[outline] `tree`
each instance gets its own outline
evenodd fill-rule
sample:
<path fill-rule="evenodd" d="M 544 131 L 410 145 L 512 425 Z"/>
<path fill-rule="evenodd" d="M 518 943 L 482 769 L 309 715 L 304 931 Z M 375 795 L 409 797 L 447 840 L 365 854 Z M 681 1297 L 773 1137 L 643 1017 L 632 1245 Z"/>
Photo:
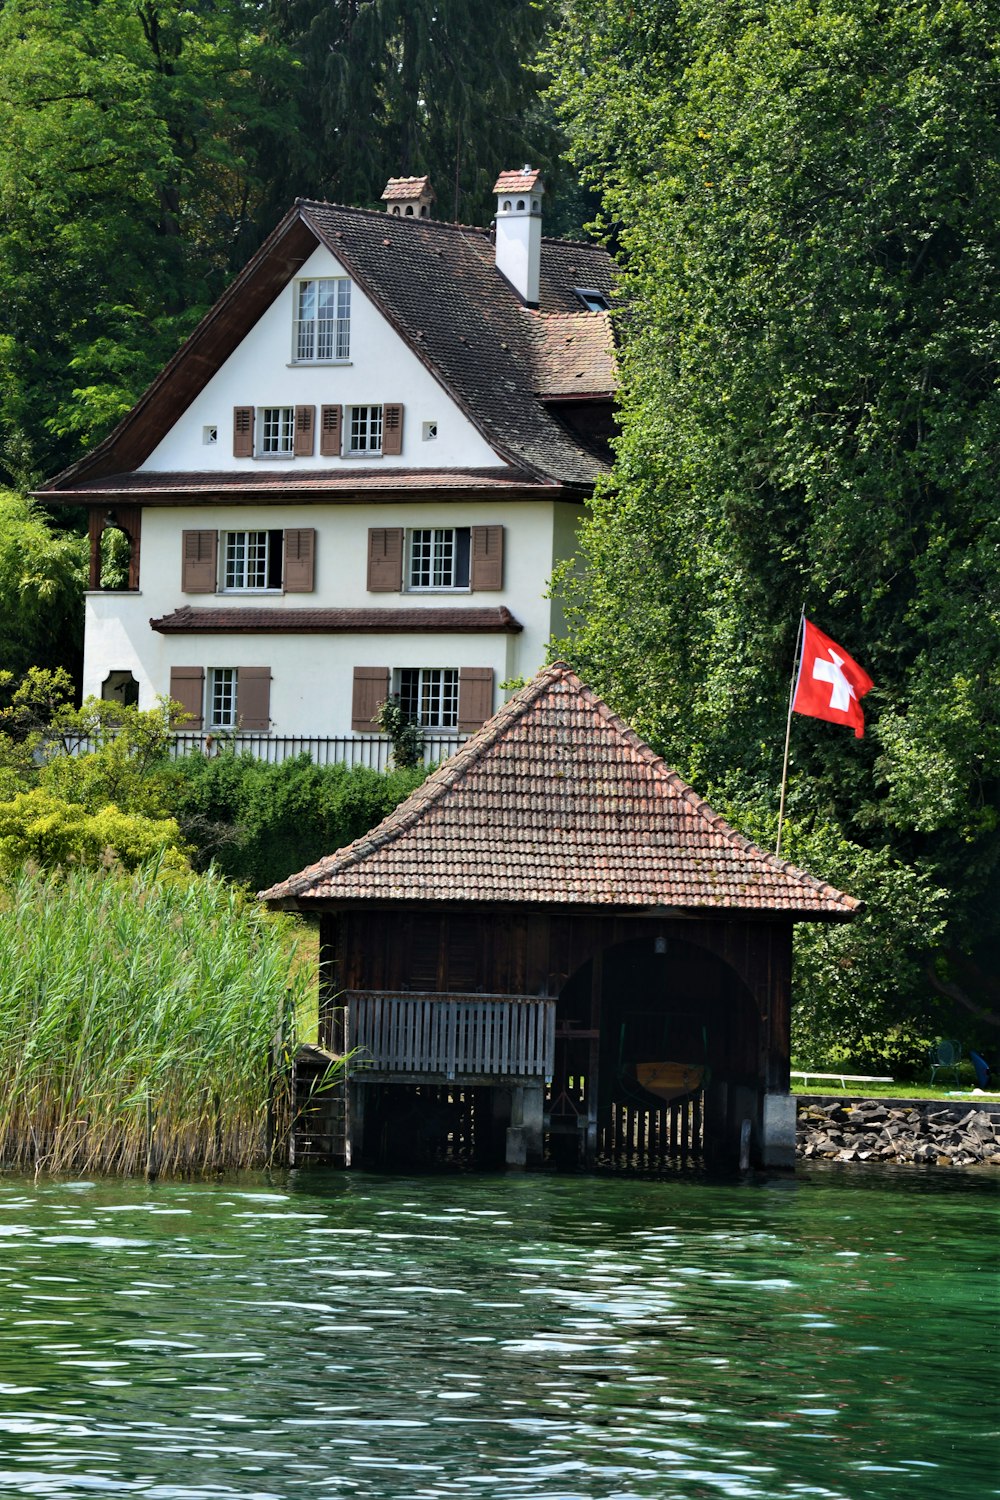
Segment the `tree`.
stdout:
<path fill-rule="evenodd" d="M 0 702 L 15 679 L 34 665 L 46 668 L 78 666 L 83 634 L 83 594 L 86 582 L 87 542 L 81 537 L 54 532 L 33 503 L 11 492 L 0 490 L 0 664 L 5 668 L 0 686 Z"/>
<path fill-rule="evenodd" d="M 6 146 L 0 160 L 0 294 L 6 310 L 0 345 L 0 461 L 19 484 L 59 467 L 106 432 L 127 410 L 257 242 L 255 214 L 272 181 L 282 174 L 298 140 L 293 60 L 268 30 L 268 9 L 248 0 L 216 0 L 209 5 L 170 0 L 7 0 L 0 10 L 0 132 Z"/>
<path fill-rule="evenodd" d="M 492 184 L 499 170 L 528 160 L 545 167 L 550 178 L 558 175 L 559 134 L 552 111 L 538 96 L 538 79 L 531 66 L 553 13 L 550 1 L 502 0 L 487 6 L 477 0 L 289 0 L 284 35 L 303 64 L 302 106 L 311 136 L 317 144 L 316 173 L 308 188 L 344 203 L 377 203 L 388 177 L 429 173 L 439 197 L 441 216 L 479 224 L 493 213 Z"/>
<path fill-rule="evenodd" d="M 1000 268 L 1000 125 L 995 108 L 1000 62 L 992 16 L 959 0 L 795 0 L 751 5 L 732 0 L 646 0 L 624 11 L 609 0 L 574 0 L 551 59 L 576 161 L 604 191 L 603 226 L 618 239 L 625 267 L 621 313 L 622 429 L 613 481 L 598 493 L 582 537 L 587 574 L 562 579 L 572 624 L 571 657 L 677 766 L 748 825 L 766 823 L 777 801 L 784 714 L 799 605 L 862 661 L 875 680 L 864 742 L 815 721 L 796 722 L 789 799 L 793 821 L 847 840 L 860 867 L 874 851 L 942 893 L 909 937 L 902 997 L 886 996 L 883 1023 L 933 985 L 986 998 L 999 944 L 1000 524 L 994 482 L 1000 439 L 1000 314 L 994 294 Z M 852 939 L 860 957 L 866 926 L 858 922 Z"/>

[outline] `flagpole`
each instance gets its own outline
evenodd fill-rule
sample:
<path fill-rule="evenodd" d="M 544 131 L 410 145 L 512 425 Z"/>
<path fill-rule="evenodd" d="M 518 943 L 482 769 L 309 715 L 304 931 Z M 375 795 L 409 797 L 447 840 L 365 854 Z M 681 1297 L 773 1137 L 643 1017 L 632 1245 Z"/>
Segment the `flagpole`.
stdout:
<path fill-rule="evenodd" d="M 805 616 L 803 603 L 801 612 L 790 684 L 780 797 L 778 826 L 775 853 L 776 857 L 780 856 L 786 794 L 790 743 L 790 731 L 796 683 L 799 668 L 804 631 Z"/>

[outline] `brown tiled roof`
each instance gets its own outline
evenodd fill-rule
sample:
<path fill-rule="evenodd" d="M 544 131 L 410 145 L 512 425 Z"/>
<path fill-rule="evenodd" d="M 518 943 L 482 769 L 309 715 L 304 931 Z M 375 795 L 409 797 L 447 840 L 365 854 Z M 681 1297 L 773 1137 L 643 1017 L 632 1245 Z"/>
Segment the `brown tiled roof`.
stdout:
<path fill-rule="evenodd" d="M 578 311 L 574 313 L 555 313 L 539 317 L 535 329 L 536 392 L 543 397 L 613 393 L 617 383 L 610 321 L 607 313 Z"/>
<path fill-rule="evenodd" d="M 527 167 L 501 172 L 493 188 L 494 193 L 498 194 L 524 192 L 530 192 L 536 187 L 541 175 L 540 170 Z"/>
<path fill-rule="evenodd" d="M 536 313 L 522 305 L 496 270 L 494 246 L 488 232 L 427 220 L 403 220 L 380 214 L 310 203 L 300 206 L 304 217 L 419 356 L 423 358 L 498 453 L 539 479 L 589 487 L 605 468 L 546 409 L 535 393 L 534 353 Z M 539 313 L 580 311 L 574 287 L 586 283 L 610 295 L 614 268 L 608 254 L 596 246 L 542 239 Z"/>
<path fill-rule="evenodd" d="M 160 633 L 268 633 L 331 634 L 355 633 L 394 634 L 402 633 L 441 634 L 520 633 L 524 628 L 505 606 L 477 607 L 373 608 L 288 608 L 277 605 L 273 608 L 215 607 L 198 608 L 184 606 L 165 616 L 150 619 L 150 628 Z"/>
<path fill-rule="evenodd" d="M 541 483 L 522 472 L 511 468 L 453 470 L 396 468 L 380 464 L 377 468 L 345 470 L 306 470 L 290 467 L 279 469 L 266 464 L 254 470 L 229 471 L 131 472 L 80 482 L 74 488 L 60 490 L 58 498 L 67 504 L 94 503 L 108 497 L 141 496 L 144 504 L 155 503 L 159 497 L 218 494 L 231 498 L 266 491 L 270 501 L 276 492 L 327 499 L 350 498 L 356 493 L 388 495 L 413 492 L 470 491 L 509 498 L 535 498 L 556 493 L 558 487 Z"/>
<path fill-rule="evenodd" d="M 425 191 L 432 200 L 437 196 L 429 185 L 430 180 L 428 175 L 397 178 L 390 178 L 381 196 L 381 201 L 389 201 L 408 200 L 420 197 Z"/>
<path fill-rule="evenodd" d="M 495 249 L 488 230 L 300 200 L 118 427 L 87 456 L 47 483 L 41 495 L 78 493 L 83 482 L 138 469 L 317 246 L 323 242 L 470 419 L 501 459 L 536 481 L 587 490 L 607 467 L 552 415 L 536 393 L 534 322 L 543 314 L 580 312 L 574 286 L 585 285 L 610 296 L 615 266 L 603 248 L 579 242 L 542 239 L 538 312 L 524 307 L 495 267 Z M 385 488 L 386 480 L 373 472 L 372 488 Z M 362 487 L 353 473 L 347 483 Z"/>
<path fill-rule="evenodd" d="M 754 845 L 728 825 L 566 666 L 559 662 L 540 673 L 370 834 L 263 893 L 264 899 L 303 906 L 344 901 L 452 901 L 770 913 L 803 919 L 847 919 L 860 903 Z"/>

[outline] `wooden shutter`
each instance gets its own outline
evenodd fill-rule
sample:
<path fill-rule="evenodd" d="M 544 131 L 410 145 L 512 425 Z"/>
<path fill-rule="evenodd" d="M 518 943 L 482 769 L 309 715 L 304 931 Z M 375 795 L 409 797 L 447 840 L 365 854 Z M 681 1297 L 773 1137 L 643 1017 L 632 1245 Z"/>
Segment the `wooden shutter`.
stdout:
<path fill-rule="evenodd" d="M 382 452 L 384 456 L 398 456 L 402 454 L 403 432 L 403 405 L 396 403 L 383 405 Z"/>
<path fill-rule="evenodd" d="M 216 531 L 202 530 L 184 530 L 182 534 L 182 593 L 215 593 L 217 585 L 217 559 L 218 535 Z"/>
<path fill-rule="evenodd" d="M 294 455 L 298 457 L 310 457 L 314 454 L 315 438 L 315 407 L 311 405 L 298 405 L 294 411 L 294 430 L 293 443 Z"/>
<path fill-rule="evenodd" d="M 321 409 L 320 436 L 320 455 L 330 457 L 339 457 L 341 453 L 342 429 L 342 407 L 338 405 L 323 405 Z"/>
<path fill-rule="evenodd" d="M 378 733 L 377 727 L 373 721 L 379 707 L 388 699 L 390 671 L 388 667 L 355 667 L 353 677 L 352 730 L 364 733 Z"/>
<path fill-rule="evenodd" d="M 234 410 L 233 435 L 233 456 L 239 458 L 252 458 L 254 454 L 254 425 L 255 409 L 251 406 L 236 406 Z"/>
<path fill-rule="evenodd" d="M 368 532 L 368 563 L 367 586 L 369 592 L 400 592 L 402 588 L 402 578 L 404 533 L 402 528 L 370 528 Z"/>
<path fill-rule="evenodd" d="M 169 696 L 172 701 L 179 702 L 189 718 L 171 720 L 171 728 L 201 730 L 203 723 L 204 679 L 205 675 L 203 667 L 182 667 L 171 667 L 170 676 Z"/>
<path fill-rule="evenodd" d="M 460 668 L 459 675 L 458 729 L 464 732 L 475 731 L 493 714 L 493 668 Z"/>
<path fill-rule="evenodd" d="M 314 528 L 287 529 L 284 535 L 284 588 L 286 592 L 312 592 L 314 588 L 315 542 L 316 533 Z"/>
<path fill-rule="evenodd" d="M 271 673 L 269 667 L 239 667 L 237 671 L 237 719 L 239 728 L 245 730 L 268 730 L 270 726 L 269 704 Z"/>
<path fill-rule="evenodd" d="M 470 582 L 472 590 L 501 590 L 503 586 L 503 525 L 471 527 L 471 557 Z"/>

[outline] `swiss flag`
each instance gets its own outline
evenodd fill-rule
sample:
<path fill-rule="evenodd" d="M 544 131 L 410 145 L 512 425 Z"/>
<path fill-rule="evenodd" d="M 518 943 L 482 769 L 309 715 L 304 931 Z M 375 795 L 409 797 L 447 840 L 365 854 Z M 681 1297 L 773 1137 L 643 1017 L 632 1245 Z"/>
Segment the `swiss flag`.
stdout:
<path fill-rule="evenodd" d="M 793 711 L 833 722 L 854 726 L 856 738 L 864 737 L 864 719 L 860 700 L 873 686 L 872 679 L 842 648 L 807 619 L 803 619 L 804 635 L 798 675 L 792 706 Z"/>

